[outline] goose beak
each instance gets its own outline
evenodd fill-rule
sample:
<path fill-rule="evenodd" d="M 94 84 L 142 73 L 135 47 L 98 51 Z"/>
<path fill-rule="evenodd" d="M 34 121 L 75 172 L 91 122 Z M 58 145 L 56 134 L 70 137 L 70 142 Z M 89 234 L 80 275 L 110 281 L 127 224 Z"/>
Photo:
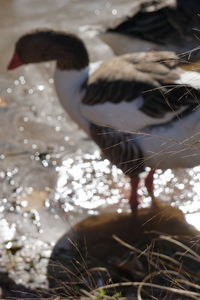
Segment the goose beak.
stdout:
<path fill-rule="evenodd" d="M 20 58 L 18 54 L 16 53 L 14 53 L 14 54 L 8 65 L 7 69 L 10 70 L 14 69 L 22 65 L 23 65 L 23 63 Z"/>

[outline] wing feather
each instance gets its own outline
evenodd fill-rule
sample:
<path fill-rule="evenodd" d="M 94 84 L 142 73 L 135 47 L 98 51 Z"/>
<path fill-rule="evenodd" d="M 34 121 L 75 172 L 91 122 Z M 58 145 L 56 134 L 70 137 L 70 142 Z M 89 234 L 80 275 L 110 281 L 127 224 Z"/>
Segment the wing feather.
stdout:
<path fill-rule="evenodd" d="M 185 71 L 179 68 L 177 56 L 171 52 L 150 52 L 148 53 L 138 53 L 124 55 L 107 61 L 101 64 L 99 68 L 91 75 L 88 81 L 84 86 L 86 91 L 80 107 L 81 112 L 84 117 L 92 123 L 115 128 L 119 130 L 134 131 L 153 125 L 165 123 L 173 119 L 191 105 L 194 106 L 198 105 L 197 99 L 200 99 L 199 90 L 191 86 L 183 84 L 177 84 Z"/>

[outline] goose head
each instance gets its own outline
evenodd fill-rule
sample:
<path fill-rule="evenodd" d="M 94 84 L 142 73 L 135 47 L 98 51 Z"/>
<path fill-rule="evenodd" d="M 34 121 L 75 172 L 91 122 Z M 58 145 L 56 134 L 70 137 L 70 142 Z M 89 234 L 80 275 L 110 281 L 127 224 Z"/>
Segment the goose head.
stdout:
<path fill-rule="evenodd" d="M 12 58 L 7 68 L 11 70 L 25 64 L 36 63 L 40 63 L 50 61 L 56 61 L 57 67 L 62 70 L 79 70 L 84 68 L 88 65 L 89 61 L 89 56 L 83 41 L 74 34 L 70 33 L 66 33 L 58 31 L 48 30 L 36 30 L 36 31 L 28 33 L 19 38 L 15 46 L 15 50 Z"/>

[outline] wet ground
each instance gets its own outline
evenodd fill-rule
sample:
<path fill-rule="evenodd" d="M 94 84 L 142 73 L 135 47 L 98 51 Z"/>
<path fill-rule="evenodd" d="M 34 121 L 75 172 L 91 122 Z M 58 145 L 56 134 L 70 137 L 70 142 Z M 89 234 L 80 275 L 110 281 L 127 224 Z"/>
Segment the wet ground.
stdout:
<path fill-rule="evenodd" d="M 94 24 L 104 24 L 113 20 L 125 13 L 132 1 L 106 0 L 99 1 L 89 0 L 62 0 L 56 1 L 50 0 L 44 1 L 34 0 L 2 0 L 0 4 L 1 35 L 0 48 L 1 57 L 0 64 L 0 209 L 0 229 L 1 247 L 0 265 L 1 271 L 6 271 L 18 283 L 22 283 L 29 287 L 47 287 L 46 268 L 53 246 L 60 237 L 78 221 L 91 215 L 96 215 L 102 212 L 121 212 L 129 210 L 126 195 L 129 187 L 127 179 L 116 167 L 110 165 L 109 161 L 101 158 L 99 150 L 88 138 L 69 118 L 59 105 L 54 89 L 53 80 L 53 64 L 49 63 L 20 68 L 8 73 L 6 68 L 13 51 L 14 44 L 17 38 L 28 30 L 39 27 L 47 27 L 78 32 L 86 41 L 92 61 L 103 59 L 113 55 L 111 50 L 100 41 L 83 30 L 83 26 Z M 158 170 L 155 180 L 156 188 L 156 194 L 161 200 L 180 207 L 187 215 L 187 219 L 200 229 L 199 215 L 200 211 L 199 192 L 200 167 L 192 169 L 162 172 Z M 146 190 L 142 186 L 140 191 L 143 201 L 143 207 L 148 206 L 150 200 L 146 195 Z"/>

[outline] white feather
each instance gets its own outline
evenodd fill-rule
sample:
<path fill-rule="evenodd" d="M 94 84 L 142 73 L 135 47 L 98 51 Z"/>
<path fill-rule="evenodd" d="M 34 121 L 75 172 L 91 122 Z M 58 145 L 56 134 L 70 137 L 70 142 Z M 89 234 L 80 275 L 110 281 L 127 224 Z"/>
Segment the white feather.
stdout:
<path fill-rule="evenodd" d="M 200 109 L 196 108 L 193 112 L 181 119 L 177 119 L 177 120 L 164 126 L 157 126 L 151 129 L 142 131 L 145 134 L 139 134 L 137 140 L 143 152 L 146 165 L 155 168 L 167 169 L 168 168 L 190 168 L 200 164 Z"/>
<path fill-rule="evenodd" d="M 81 114 L 88 120 L 96 124 L 108 127 L 114 128 L 120 131 L 136 132 L 141 129 L 152 125 L 161 124 L 168 122 L 184 109 L 183 107 L 179 110 L 175 112 L 173 111 L 166 113 L 164 117 L 160 118 L 154 118 L 145 114 L 139 109 L 142 105 L 144 100 L 142 96 L 130 102 L 126 102 L 124 101 L 116 104 L 108 102 L 102 104 L 94 105 L 87 105 L 81 104 Z"/>
<path fill-rule="evenodd" d="M 90 75 L 98 68 L 101 62 L 90 63 L 89 69 L 88 67 L 79 71 L 71 70 L 69 71 L 56 69 L 54 77 L 56 91 L 60 102 L 63 107 L 72 119 L 85 131 L 89 134 L 89 123 L 87 119 L 81 114 L 80 109 L 80 104 L 82 99 L 84 95 L 84 90 L 81 89 L 81 87 L 84 82 L 88 77 Z"/>
<path fill-rule="evenodd" d="M 79 108 L 81 100 L 85 92 L 81 91 L 81 86 L 88 76 L 88 68 L 85 69 L 80 71 L 67 71 L 56 69 L 55 76 L 54 75 L 55 81 L 55 85 L 56 91 L 58 95 L 60 103 L 69 115 L 81 128 L 87 132 L 89 132 L 89 124 L 87 120 L 81 114 Z"/>
<path fill-rule="evenodd" d="M 176 84 L 189 85 L 197 89 L 200 89 L 200 73 L 195 72 L 191 71 L 187 71 L 183 72 L 180 76 L 180 79 L 175 81 Z"/>

